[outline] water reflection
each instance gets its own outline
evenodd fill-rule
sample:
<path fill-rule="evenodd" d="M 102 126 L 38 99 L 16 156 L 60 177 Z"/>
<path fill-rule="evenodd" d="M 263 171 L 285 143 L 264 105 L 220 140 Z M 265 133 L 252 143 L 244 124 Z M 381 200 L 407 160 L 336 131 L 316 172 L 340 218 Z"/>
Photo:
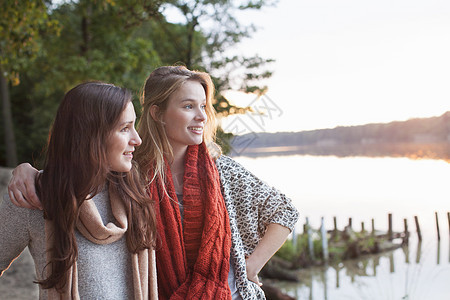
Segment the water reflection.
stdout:
<path fill-rule="evenodd" d="M 437 265 L 441 264 L 440 263 L 440 240 L 438 240 L 437 245 Z"/>
<path fill-rule="evenodd" d="M 407 157 L 413 159 L 441 159 L 450 163 L 450 157 L 449 144 L 444 142 L 442 143 L 400 143 L 350 144 L 329 145 L 325 144 L 300 145 L 284 146 L 260 147 L 256 144 L 245 148 L 233 147 L 232 156 L 260 157 L 278 155 L 278 156 L 287 155 L 303 155 L 326 156 L 330 155 L 340 157 L 355 157 L 359 156 L 370 157 Z M 239 146 L 239 144 L 234 145 Z"/>
<path fill-rule="evenodd" d="M 409 245 L 405 245 L 400 249 L 402 249 L 405 257 L 405 263 L 408 264 L 410 263 L 409 258 L 410 254 L 409 253 Z"/>
<path fill-rule="evenodd" d="M 435 212 L 446 215 L 450 210 L 450 190 L 447 185 L 450 174 L 450 164 L 441 160 L 413 160 L 405 158 L 340 158 L 328 156 L 296 156 L 276 156 L 260 158 L 239 157 L 235 159 L 263 180 L 285 192 L 292 200 L 300 212 L 301 219 L 298 223 L 298 231 L 305 222 L 305 217 L 309 216 L 309 226 L 319 229 L 321 217 L 325 217 L 325 228 L 334 228 L 333 220 L 336 216 L 336 227 L 342 228 L 348 225 L 347 220 L 353 217 L 353 224 L 360 224 L 373 219 L 377 230 L 384 231 L 388 230 L 387 213 L 393 213 L 393 231 L 398 232 L 404 231 L 404 218 L 414 225 L 414 216 L 418 216 L 423 239 L 420 243 L 414 229 L 410 227 L 409 247 L 380 255 L 367 256 L 360 260 L 347 261 L 336 265 L 298 271 L 301 283 L 276 283 L 293 297 L 300 299 L 322 300 L 326 297 L 333 300 L 364 299 L 378 300 L 393 299 L 447 299 L 450 294 L 450 245 L 447 225 L 441 232 L 441 242 L 438 248 L 436 236 Z M 291 174 L 290 169 L 296 176 L 281 176 L 281 174 Z M 449 253 L 448 260 L 443 253 Z"/>
<path fill-rule="evenodd" d="M 437 290 L 432 288 L 437 283 L 427 283 L 423 278 L 430 278 L 434 281 L 445 273 L 450 274 L 450 266 L 446 265 L 440 270 L 425 267 L 422 250 L 422 240 L 417 243 L 406 245 L 396 250 L 376 255 L 367 255 L 358 259 L 349 260 L 336 264 L 332 264 L 321 267 L 311 268 L 298 271 L 300 283 L 294 283 L 280 282 L 276 283 L 284 292 L 297 299 L 381 299 L 425 299 L 420 295 L 448 295 L 445 289 Z M 437 258 L 436 265 L 440 266 L 440 242 L 437 242 Z M 410 260 L 411 250 L 415 251 L 416 259 L 412 264 Z M 443 299 L 430 297 L 430 299 Z M 399 275 L 403 280 L 398 280 Z M 430 284 L 429 288 L 423 287 Z M 450 249 L 449 251 L 449 263 L 450 261 Z M 342 282 L 345 283 L 342 289 Z"/>
<path fill-rule="evenodd" d="M 416 264 L 419 264 L 421 256 L 422 250 L 421 251 L 422 247 L 422 241 L 420 240 L 419 239 L 418 243 L 416 255 Z"/>

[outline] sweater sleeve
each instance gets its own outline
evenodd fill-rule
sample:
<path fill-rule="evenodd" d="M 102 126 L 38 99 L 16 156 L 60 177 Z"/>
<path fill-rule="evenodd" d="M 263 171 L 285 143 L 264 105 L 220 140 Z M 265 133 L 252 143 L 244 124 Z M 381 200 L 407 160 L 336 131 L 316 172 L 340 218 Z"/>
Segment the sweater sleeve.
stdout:
<path fill-rule="evenodd" d="M 0 220 L 1 224 L 0 229 L 0 277 L 3 273 L 28 245 L 30 240 L 28 218 L 30 210 L 25 208 L 19 208 L 12 204 L 8 195 L 6 194 L 0 204 Z"/>
<path fill-rule="evenodd" d="M 269 224 L 274 223 L 279 224 L 287 228 L 292 232 L 299 216 L 299 214 L 297 210 L 292 203 L 290 199 L 286 197 L 286 195 L 280 192 L 276 189 L 264 183 L 259 187 L 267 192 L 265 198 L 261 199 L 259 206 L 260 216 L 260 220 L 261 224 L 265 229 Z"/>
<path fill-rule="evenodd" d="M 290 199 L 276 189 L 270 186 L 258 178 L 238 163 L 230 158 L 225 156 L 221 156 L 216 163 L 221 174 L 222 182 L 223 187 L 227 190 L 226 197 L 233 202 L 237 211 L 236 215 L 238 219 L 239 227 L 247 227 L 251 232 L 251 227 L 255 226 L 260 236 L 263 235 L 268 225 L 272 223 L 276 223 L 288 228 L 292 231 L 298 219 L 299 215 L 297 210 Z"/>

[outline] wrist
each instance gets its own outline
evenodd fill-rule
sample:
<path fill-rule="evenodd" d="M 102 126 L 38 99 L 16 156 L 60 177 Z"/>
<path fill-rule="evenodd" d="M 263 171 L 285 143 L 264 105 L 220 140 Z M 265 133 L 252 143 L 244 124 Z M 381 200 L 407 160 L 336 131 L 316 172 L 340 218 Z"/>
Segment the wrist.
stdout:
<path fill-rule="evenodd" d="M 247 267 L 249 275 L 253 275 L 256 276 L 260 271 L 264 265 L 264 262 L 257 256 L 259 255 L 251 254 L 246 260 Z"/>

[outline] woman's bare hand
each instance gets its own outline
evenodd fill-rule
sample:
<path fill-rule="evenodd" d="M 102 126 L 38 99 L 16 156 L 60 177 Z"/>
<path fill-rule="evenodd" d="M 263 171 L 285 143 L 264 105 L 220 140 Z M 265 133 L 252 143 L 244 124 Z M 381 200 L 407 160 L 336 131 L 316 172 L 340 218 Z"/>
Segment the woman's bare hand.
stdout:
<path fill-rule="evenodd" d="M 247 277 L 249 280 L 255 283 L 259 286 L 262 286 L 262 283 L 259 281 L 258 274 L 261 268 L 262 267 L 255 265 L 257 264 L 252 262 L 254 261 L 250 259 L 246 259 L 246 263 Z"/>
<path fill-rule="evenodd" d="M 12 173 L 13 175 L 8 185 L 8 193 L 12 203 L 17 206 L 22 207 L 33 209 L 38 209 L 42 210 L 42 205 L 36 193 L 35 183 L 35 179 L 39 171 L 33 167 L 28 163 L 22 163 L 14 169 Z"/>

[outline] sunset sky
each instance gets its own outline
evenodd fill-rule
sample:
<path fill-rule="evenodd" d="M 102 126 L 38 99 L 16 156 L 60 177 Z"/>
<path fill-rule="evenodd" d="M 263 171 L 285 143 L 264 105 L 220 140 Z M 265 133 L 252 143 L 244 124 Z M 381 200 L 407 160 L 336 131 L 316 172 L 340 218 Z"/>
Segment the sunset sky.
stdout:
<path fill-rule="evenodd" d="M 277 61 L 271 65 L 274 75 L 267 83 L 269 88 L 266 102 L 275 104 L 270 111 L 271 115 L 258 121 L 254 116 L 238 116 L 238 121 L 248 127 L 246 131 L 295 131 L 335 127 L 341 125 L 353 125 L 441 115 L 450 109 L 450 1 L 440 0 L 280 0 L 276 7 L 270 7 L 254 13 L 247 12 L 240 17 L 244 23 L 252 22 L 259 28 L 258 32 L 239 46 L 235 52 L 251 55 L 256 53 L 263 57 L 273 58 Z M 222 121 L 223 128 L 234 128 L 236 117 Z M 246 105 L 254 101 L 252 96 L 241 99 L 237 104 Z"/>

